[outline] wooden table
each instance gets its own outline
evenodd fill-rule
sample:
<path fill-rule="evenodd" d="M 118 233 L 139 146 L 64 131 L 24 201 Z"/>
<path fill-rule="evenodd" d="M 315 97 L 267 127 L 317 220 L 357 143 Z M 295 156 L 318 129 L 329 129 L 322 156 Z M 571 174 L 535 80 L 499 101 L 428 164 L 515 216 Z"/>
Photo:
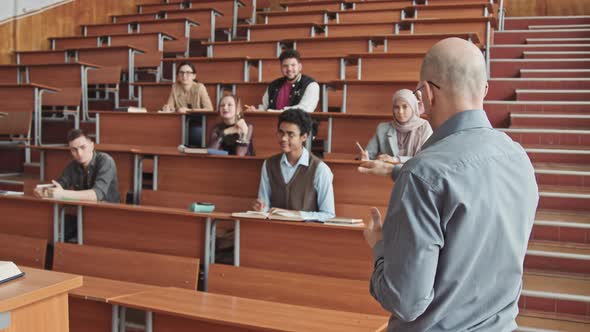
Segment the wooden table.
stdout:
<path fill-rule="evenodd" d="M 265 301 L 248 299 L 224 295 L 199 292 L 174 288 L 166 288 L 113 299 L 110 303 L 122 306 L 140 309 L 148 311 L 146 317 L 146 331 L 175 331 L 179 332 L 200 330 L 207 331 L 233 331 L 238 330 L 257 331 L 380 331 L 384 329 L 388 322 L 388 317 L 305 307 Z"/>
<path fill-rule="evenodd" d="M 20 267 L 21 271 L 25 272 L 25 276 L 7 283 L 0 285 L 0 331 L 5 332 L 26 332 L 30 331 L 41 332 L 69 332 L 68 319 L 68 292 L 82 285 L 82 277 L 68 274 L 23 267 Z"/>

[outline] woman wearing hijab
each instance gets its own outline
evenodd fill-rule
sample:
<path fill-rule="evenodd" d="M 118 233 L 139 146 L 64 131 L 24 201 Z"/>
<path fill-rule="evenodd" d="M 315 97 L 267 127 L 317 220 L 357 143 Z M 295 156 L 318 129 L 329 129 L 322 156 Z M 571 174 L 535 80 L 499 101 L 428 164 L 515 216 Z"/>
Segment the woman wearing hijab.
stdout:
<path fill-rule="evenodd" d="M 423 145 L 433 132 L 429 123 L 425 120 L 420 118 L 419 113 L 418 101 L 414 94 L 409 89 L 401 89 L 393 97 L 393 121 L 381 123 L 378 126 L 375 134 L 368 144 L 362 156 L 363 160 L 375 159 L 395 163 L 404 163 L 418 153 Z"/>

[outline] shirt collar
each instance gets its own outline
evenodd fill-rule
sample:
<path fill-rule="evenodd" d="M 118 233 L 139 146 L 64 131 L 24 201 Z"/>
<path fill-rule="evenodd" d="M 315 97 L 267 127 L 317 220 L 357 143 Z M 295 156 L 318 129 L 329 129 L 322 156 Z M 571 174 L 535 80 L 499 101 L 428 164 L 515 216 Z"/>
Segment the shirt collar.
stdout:
<path fill-rule="evenodd" d="M 423 150 L 443 139 L 459 131 L 477 128 L 492 128 L 492 127 L 484 110 L 474 109 L 476 110 L 468 110 L 460 112 L 454 115 L 446 121 L 438 128 L 433 133 L 427 141 L 423 144 L 422 150 Z"/>
<path fill-rule="evenodd" d="M 283 153 L 283 155 L 281 159 L 281 163 L 283 163 L 288 166 L 291 167 L 296 167 L 300 165 L 305 166 L 309 166 L 309 153 L 305 147 L 304 147 L 301 155 L 297 163 L 293 166 L 288 161 L 286 153 Z"/>

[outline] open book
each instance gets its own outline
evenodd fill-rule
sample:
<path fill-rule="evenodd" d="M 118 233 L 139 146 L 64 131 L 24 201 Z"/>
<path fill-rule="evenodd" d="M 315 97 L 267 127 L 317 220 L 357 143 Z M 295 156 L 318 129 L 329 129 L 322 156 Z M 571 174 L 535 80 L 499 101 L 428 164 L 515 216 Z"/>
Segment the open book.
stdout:
<path fill-rule="evenodd" d="M 352 218 L 339 217 L 335 217 L 330 219 L 329 219 L 325 222 L 328 223 L 336 224 L 351 225 L 360 225 L 364 224 L 362 219 Z"/>
<path fill-rule="evenodd" d="M 0 261 L 0 284 L 20 277 L 24 275 L 24 272 L 20 271 L 20 270 L 13 262 L 9 261 Z"/>
<path fill-rule="evenodd" d="M 147 109 L 142 107 L 135 107 L 131 106 L 127 108 L 127 112 L 130 113 L 147 113 Z"/>
<path fill-rule="evenodd" d="M 302 221 L 306 220 L 301 216 L 287 211 L 276 211 L 271 214 L 270 212 L 247 211 L 245 212 L 240 212 L 232 213 L 232 217 L 244 218 L 267 219 L 273 220 L 292 221 Z"/>

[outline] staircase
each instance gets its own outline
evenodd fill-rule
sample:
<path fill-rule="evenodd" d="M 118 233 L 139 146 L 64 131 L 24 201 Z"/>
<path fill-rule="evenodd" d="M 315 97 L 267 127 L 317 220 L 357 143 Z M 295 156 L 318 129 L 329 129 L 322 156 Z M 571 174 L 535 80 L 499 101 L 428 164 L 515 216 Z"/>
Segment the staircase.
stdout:
<path fill-rule="evenodd" d="M 583 330 L 590 330 L 590 296 L 590 17 L 506 18 L 504 31 L 494 33 L 494 43 L 491 50 L 490 91 L 486 99 L 485 107 L 493 124 L 523 146 L 534 164 L 540 195 L 539 206 L 525 260 L 525 274 L 520 305 L 523 316 L 556 319 L 583 325 Z M 520 331 L 539 331 L 537 326 L 527 326 L 527 320 L 521 320 Z M 566 324 L 549 330 L 572 330 Z"/>

